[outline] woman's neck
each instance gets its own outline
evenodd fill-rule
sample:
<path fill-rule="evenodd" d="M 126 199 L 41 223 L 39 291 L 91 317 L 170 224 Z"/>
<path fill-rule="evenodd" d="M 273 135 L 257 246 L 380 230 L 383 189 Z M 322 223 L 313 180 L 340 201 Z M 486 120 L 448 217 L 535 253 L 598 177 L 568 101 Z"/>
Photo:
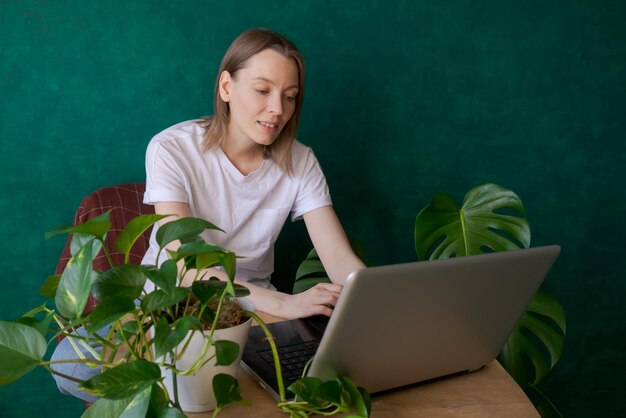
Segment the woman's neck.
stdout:
<path fill-rule="evenodd" d="M 231 139 L 226 138 L 222 144 L 221 149 L 231 162 L 242 174 L 246 176 L 260 168 L 263 162 L 265 154 L 265 146 L 254 143 L 246 145 L 241 145 Z"/>

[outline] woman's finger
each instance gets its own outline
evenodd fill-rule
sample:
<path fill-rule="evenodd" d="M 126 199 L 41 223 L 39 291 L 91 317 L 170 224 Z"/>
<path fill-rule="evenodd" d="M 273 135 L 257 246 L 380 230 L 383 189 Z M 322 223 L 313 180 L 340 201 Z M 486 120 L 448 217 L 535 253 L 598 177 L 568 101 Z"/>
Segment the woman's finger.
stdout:
<path fill-rule="evenodd" d="M 336 293 L 340 293 L 343 288 L 343 286 L 338 284 L 330 283 L 320 283 L 313 287 L 314 288 L 321 289 L 332 292 Z"/>

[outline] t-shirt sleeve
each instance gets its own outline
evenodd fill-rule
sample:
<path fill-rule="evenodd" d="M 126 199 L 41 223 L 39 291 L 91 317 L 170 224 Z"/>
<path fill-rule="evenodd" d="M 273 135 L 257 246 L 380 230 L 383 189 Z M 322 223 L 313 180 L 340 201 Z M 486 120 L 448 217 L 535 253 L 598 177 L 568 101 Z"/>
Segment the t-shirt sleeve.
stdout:
<path fill-rule="evenodd" d="M 332 202 L 328 186 L 320 165 L 312 150 L 308 148 L 304 156 L 304 160 L 300 170 L 300 180 L 298 192 L 292 210 L 292 221 L 297 221 L 306 213 L 321 207 L 332 205 Z"/>
<path fill-rule="evenodd" d="M 144 204 L 153 204 L 157 202 L 179 202 L 188 203 L 189 199 L 185 186 L 185 179 L 183 173 L 171 151 L 167 150 L 159 141 L 152 140 L 148 146 L 146 153 L 146 191 L 144 195 Z"/>

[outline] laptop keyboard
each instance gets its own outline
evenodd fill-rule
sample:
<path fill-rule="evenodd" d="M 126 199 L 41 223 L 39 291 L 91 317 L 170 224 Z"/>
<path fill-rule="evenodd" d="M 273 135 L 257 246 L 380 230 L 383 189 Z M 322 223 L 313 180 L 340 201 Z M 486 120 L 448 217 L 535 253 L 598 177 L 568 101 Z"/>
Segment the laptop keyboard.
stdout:
<path fill-rule="evenodd" d="M 301 377 L 308 360 L 314 355 L 320 343 L 313 341 L 295 345 L 280 347 L 277 349 L 282 371 L 285 387 L 287 387 Z M 271 349 L 259 353 L 260 357 L 265 361 L 274 369 L 274 361 Z"/>

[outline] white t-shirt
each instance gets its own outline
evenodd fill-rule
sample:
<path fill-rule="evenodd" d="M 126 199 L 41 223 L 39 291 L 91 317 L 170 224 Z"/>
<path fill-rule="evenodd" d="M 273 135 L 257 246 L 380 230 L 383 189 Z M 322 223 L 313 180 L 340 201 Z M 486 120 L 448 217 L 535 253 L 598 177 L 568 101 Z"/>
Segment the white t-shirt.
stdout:
<path fill-rule="evenodd" d="M 155 136 L 148 145 L 146 155 L 146 170 L 147 176 L 144 203 L 151 204 L 158 202 L 183 202 L 189 205 L 191 216 L 207 220 L 224 230 L 226 234 L 219 231 L 205 231 L 201 236 L 208 242 L 216 244 L 236 253 L 241 258 L 237 260 L 237 277 L 261 285 L 269 286 L 269 279 L 274 269 L 274 244 L 289 214 L 294 222 L 309 211 L 332 204 L 326 180 L 318 162 L 310 148 L 294 140 L 291 150 L 293 175 L 286 174 L 271 159 L 265 159 L 260 168 L 248 175 L 243 175 L 232 163 L 219 147 L 204 153 L 202 147 L 204 130 L 200 120 L 182 122 L 167 129 Z M 153 230 L 148 250 L 141 264 L 155 264 L 158 247 L 155 238 L 157 226 Z M 160 261 L 167 259 L 164 252 L 160 257 Z"/>

